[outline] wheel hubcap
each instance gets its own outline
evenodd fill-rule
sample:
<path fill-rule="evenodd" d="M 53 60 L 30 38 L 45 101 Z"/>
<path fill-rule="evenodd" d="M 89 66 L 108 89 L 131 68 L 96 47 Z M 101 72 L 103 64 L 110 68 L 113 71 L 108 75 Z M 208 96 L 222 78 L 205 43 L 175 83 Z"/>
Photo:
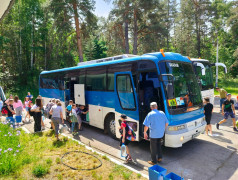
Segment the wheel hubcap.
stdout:
<path fill-rule="evenodd" d="M 115 131 L 115 120 L 111 120 L 110 123 L 110 129 L 111 133 L 115 135 L 116 134 Z"/>

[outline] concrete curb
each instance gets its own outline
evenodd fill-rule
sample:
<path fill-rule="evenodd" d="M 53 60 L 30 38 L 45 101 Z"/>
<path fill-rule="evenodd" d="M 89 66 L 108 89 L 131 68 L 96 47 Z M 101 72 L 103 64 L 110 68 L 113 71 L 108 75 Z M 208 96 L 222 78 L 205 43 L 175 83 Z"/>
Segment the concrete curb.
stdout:
<path fill-rule="evenodd" d="M 117 160 L 111 157 L 109 157 L 107 156 L 110 161 L 111 161 L 116 164 L 120 165 L 136 173 L 140 174 L 145 178 L 149 179 L 149 176 L 140 172 L 133 168 L 124 164 Z M 95 152 L 103 156 L 106 156 L 106 155 L 100 152 L 99 152 L 92 148 L 77 140 L 63 133 L 61 135 L 66 137 L 72 140 L 77 142 L 81 145 L 85 146 L 85 148 L 93 152 Z"/>
<path fill-rule="evenodd" d="M 28 129 L 24 127 L 19 127 L 28 134 L 32 133 L 28 130 Z"/>

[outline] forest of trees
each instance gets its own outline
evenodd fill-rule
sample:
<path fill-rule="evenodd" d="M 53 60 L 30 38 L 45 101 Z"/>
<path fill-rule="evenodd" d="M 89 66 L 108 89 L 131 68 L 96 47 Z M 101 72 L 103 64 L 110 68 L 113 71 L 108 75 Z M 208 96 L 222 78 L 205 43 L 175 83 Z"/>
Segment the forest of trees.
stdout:
<path fill-rule="evenodd" d="M 5 18 L 0 23 L 0 84 L 7 91 L 20 94 L 25 93 L 30 90 L 37 95 L 38 81 L 39 73 L 44 70 L 49 70 L 66 67 L 75 66 L 79 62 L 127 53 L 140 55 L 145 53 L 158 51 L 163 48 L 166 51 L 181 53 L 183 55 L 196 58 L 200 57 L 215 62 L 217 41 L 219 46 L 219 61 L 225 63 L 229 69 L 229 75 L 235 78 L 238 74 L 238 1 L 224 0 L 111 0 L 114 6 L 110 13 L 108 18 L 98 17 L 93 14 L 95 7 L 95 0 L 15 0 L 13 7 Z"/>

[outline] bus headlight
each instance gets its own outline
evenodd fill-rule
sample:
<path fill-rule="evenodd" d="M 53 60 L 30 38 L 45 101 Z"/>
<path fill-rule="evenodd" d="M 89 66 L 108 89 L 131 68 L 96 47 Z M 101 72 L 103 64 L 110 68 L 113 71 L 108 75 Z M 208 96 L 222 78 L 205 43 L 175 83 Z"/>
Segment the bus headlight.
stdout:
<path fill-rule="evenodd" d="M 170 131 L 178 131 L 184 129 L 185 129 L 185 125 L 182 125 L 178 126 L 169 126 L 168 129 Z"/>
<path fill-rule="evenodd" d="M 181 143 L 182 141 L 183 143 L 184 137 L 183 135 L 180 139 Z"/>

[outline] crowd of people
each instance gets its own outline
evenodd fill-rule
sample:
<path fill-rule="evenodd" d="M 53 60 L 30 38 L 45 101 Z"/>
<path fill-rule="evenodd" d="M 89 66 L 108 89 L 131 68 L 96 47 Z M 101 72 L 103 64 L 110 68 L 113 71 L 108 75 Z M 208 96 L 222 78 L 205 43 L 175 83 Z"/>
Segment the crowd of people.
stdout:
<path fill-rule="evenodd" d="M 59 137 L 58 138 L 60 124 L 65 124 L 64 120 L 62 104 L 59 99 L 51 99 L 44 108 L 42 98 L 40 95 L 35 99 L 35 103 L 33 103 L 33 97 L 29 91 L 27 95 L 24 99 L 24 103 L 20 100 L 18 96 L 10 95 L 8 99 L 4 103 L 0 98 L 0 110 L 1 108 L 0 119 L 2 115 L 6 115 L 6 118 L 13 126 L 15 129 L 15 126 L 19 126 L 19 121 L 16 122 L 17 117 L 21 118 L 22 123 L 31 122 L 31 116 L 34 120 L 34 132 L 39 132 L 45 130 L 44 118 L 48 118 L 51 119 L 51 127 L 55 132 L 55 136 L 58 141 Z M 67 113 L 66 118 L 66 122 L 68 120 L 69 130 L 74 136 L 78 133 L 74 131 L 82 131 L 82 122 L 87 120 L 88 107 L 82 105 L 75 105 L 71 99 L 68 106 L 65 109 Z M 76 123 L 78 125 L 76 128 Z"/>

